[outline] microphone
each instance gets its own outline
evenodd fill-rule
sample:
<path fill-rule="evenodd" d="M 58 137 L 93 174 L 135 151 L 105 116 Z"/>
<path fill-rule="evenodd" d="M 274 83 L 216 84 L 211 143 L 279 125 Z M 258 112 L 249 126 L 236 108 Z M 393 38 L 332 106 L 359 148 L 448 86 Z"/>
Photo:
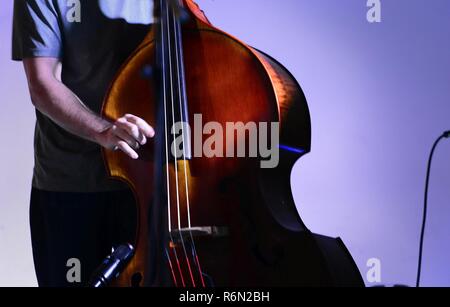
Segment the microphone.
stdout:
<path fill-rule="evenodd" d="M 107 287 L 114 279 L 118 277 L 128 263 L 134 255 L 134 247 L 129 244 L 118 246 L 111 255 L 104 259 L 102 263 L 96 270 L 93 274 L 88 284 L 88 287 L 98 288 Z"/>
<path fill-rule="evenodd" d="M 450 138 L 450 131 L 446 131 L 445 133 L 444 131 L 444 137 L 446 138 Z"/>

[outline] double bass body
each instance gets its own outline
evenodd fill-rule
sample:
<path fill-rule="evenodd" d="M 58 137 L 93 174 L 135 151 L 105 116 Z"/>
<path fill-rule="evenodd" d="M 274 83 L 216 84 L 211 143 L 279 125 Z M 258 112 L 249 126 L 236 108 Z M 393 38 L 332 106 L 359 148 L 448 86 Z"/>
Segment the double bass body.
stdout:
<path fill-rule="evenodd" d="M 169 285 L 186 286 L 279 286 L 324 285 L 332 283 L 326 269 L 322 265 L 323 258 L 309 232 L 301 221 L 291 194 L 290 173 L 295 161 L 310 151 L 311 137 L 310 117 L 306 100 L 299 85 L 288 71 L 272 58 L 214 27 L 192 0 L 183 0 L 183 5 L 190 18 L 182 26 L 182 34 L 186 92 L 189 105 L 189 123 L 193 126 L 195 114 L 201 114 L 204 122 L 216 122 L 225 127 L 227 123 L 241 123 L 280 122 L 280 161 L 278 168 L 262 170 L 257 160 L 244 158 L 194 157 L 188 160 L 169 161 L 164 167 L 167 171 L 168 198 L 173 204 L 168 214 L 172 217 L 170 228 L 178 230 L 172 235 L 187 241 L 181 246 L 179 240 L 172 240 L 166 252 L 156 251 L 161 246 L 148 239 L 156 229 L 151 223 L 156 184 L 155 175 L 156 163 L 152 155 L 154 145 L 150 144 L 142 154 L 148 154 L 149 158 L 135 161 L 118 152 L 105 151 L 104 156 L 110 175 L 127 183 L 134 192 L 139 217 L 135 243 L 136 254 L 116 283 L 121 286 L 149 286 L 168 285 L 161 276 L 169 275 Z M 123 67 L 115 79 L 105 100 L 103 114 L 106 118 L 115 119 L 127 113 L 135 114 L 157 127 L 158 92 L 157 80 L 142 77 L 142 68 L 155 64 L 157 56 L 155 27 Z M 156 255 L 169 256 L 158 262 L 151 258 Z M 167 267 L 159 267 L 163 261 Z M 177 258 L 172 254 L 178 252 Z"/>

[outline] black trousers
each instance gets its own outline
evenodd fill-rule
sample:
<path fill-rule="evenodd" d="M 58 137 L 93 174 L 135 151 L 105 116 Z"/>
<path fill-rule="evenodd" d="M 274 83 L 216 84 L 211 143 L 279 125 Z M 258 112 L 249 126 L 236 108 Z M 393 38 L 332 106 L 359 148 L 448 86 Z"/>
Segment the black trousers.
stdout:
<path fill-rule="evenodd" d="M 133 243 L 135 237 L 136 223 L 136 209 L 134 197 L 131 191 L 126 191 L 82 194 L 78 193 L 64 193 L 50 192 L 32 189 L 30 209 L 30 220 L 33 255 L 38 284 L 42 287 L 76 287 L 85 286 L 94 271 L 106 256 L 110 255 L 113 247 L 125 243 Z"/>

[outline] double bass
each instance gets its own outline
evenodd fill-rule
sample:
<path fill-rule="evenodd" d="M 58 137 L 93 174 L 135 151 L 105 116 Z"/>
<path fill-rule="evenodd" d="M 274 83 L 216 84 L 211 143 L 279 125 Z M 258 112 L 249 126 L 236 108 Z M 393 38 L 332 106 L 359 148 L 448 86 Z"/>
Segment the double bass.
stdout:
<path fill-rule="evenodd" d="M 113 121 L 127 113 L 141 117 L 156 129 L 155 141 L 140 150 L 140 160 L 132 160 L 120 152 L 103 151 L 107 171 L 112 177 L 125 182 L 134 192 L 138 216 L 135 242 L 130 242 L 135 248 L 135 255 L 115 282 L 116 286 L 165 286 L 188 287 L 237 286 L 300 286 L 361 285 L 362 281 L 351 259 L 343 265 L 336 265 L 341 259 L 348 259 L 349 254 L 340 241 L 312 234 L 304 224 L 297 211 L 291 191 L 290 176 L 294 164 L 311 149 L 311 122 L 307 102 L 299 84 L 286 68 L 273 58 L 215 27 L 192 0 L 155 0 L 155 16 L 157 21 L 140 45 L 119 71 L 104 101 L 103 116 Z M 250 123 L 266 123 L 267 143 L 277 147 L 278 161 L 276 167 L 262 168 L 261 163 L 265 156 L 197 155 L 194 148 L 199 146 L 194 126 L 200 115 L 203 122 L 226 127 L 230 123 L 242 123 L 245 128 Z M 234 130 L 232 139 L 223 138 L 223 148 L 229 153 L 243 143 L 248 154 L 252 135 L 247 131 L 240 133 Z M 211 128 L 208 134 L 218 133 Z"/>

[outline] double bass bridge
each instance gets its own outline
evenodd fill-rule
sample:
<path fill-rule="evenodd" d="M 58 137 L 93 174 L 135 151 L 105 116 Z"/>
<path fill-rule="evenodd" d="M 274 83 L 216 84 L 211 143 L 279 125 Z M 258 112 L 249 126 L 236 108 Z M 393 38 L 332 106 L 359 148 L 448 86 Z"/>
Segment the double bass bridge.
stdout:
<path fill-rule="evenodd" d="M 171 231 L 170 234 L 172 238 L 172 242 L 176 244 L 181 243 L 182 239 L 183 240 L 187 241 L 191 239 L 204 238 L 208 238 L 212 239 L 221 238 L 227 237 L 229 235 L 229 231 L 227 227 L 209 226 L 205 227 L 196 227 L 176 229 Z"/>

